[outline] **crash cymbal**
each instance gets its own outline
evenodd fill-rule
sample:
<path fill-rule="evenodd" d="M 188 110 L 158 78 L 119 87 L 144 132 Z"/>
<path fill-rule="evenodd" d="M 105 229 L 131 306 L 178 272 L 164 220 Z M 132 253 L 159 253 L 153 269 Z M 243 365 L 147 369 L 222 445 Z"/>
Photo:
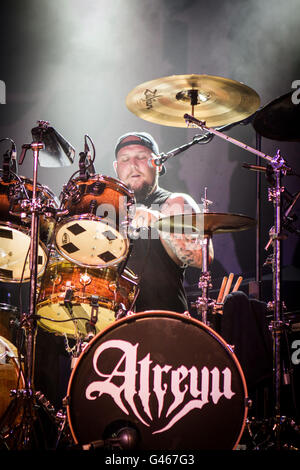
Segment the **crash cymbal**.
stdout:
<path fill-rule="evenodd" d="M 175 75 L 149 81 L 139 85 L 130 92 L 126 99 L 126 104 L 129 110 L 141 118 L 151 122 L 168 126 L 181 127 L 187 127 L 183 117 L 185 113 L 191 114 L 198 119 L 205 122 L 207 127 L 216 127 L 242 120 L 253 114 L 259 108 L 260 98 L 255 91 L 242 83 L 229 79 L 216 76 L 191 74 L 193 75 Z"/>
<path fill-rule="evenodd" d="M 254 226 L 256 223 L 255 219 L 240 214 L 218 213 L 207 212 L 209 213 L 185 214 L 178 214 L 170 216 L 165 216 L 159 219 L 153 224 L 157 229 L 163 232 L 176 233 L 182 233 L 186 234 L 193 233 L 203 233 L 210 236 L 215 233 L 223 233 L 241 231 L 249 229 Z"/>
<path fill-rule="evenodd" d="M 260 110 L 257 113 L 253 122 L 254 129 L 262 136 L 273 140 L 282 141 L 299 141 L 300 139 L 299 125 L 300 115 L 300 106 L 292 102 L 292 97 L 293 91 L 279 97 L 266 105 Z"/>

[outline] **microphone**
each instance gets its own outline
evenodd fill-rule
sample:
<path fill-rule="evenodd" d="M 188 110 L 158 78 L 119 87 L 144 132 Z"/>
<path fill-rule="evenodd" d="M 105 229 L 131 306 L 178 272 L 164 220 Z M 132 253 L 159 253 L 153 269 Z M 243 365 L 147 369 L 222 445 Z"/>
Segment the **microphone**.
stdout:
<path fill-rule="evenodd" d="M 6 151 L 4 155 L 3 156 L 3 167 L 2 165 L 3 173 L 3 180 L 4 182 L 8 182 L 10 178 L 10 173 L 11 171 L 15 173 L 16 173 L 17 168 L 16 161 L 16 154 L 17 156 L 15 143 L 11 140 L 11 149 Z"/>
<path fill-rule="evenodd" d="M 138 440 L 138 436 L 137 431 L 133 428 L 127 427 L 123 427 L 116 433 L 116 437 L 113 437 L 105 439 L 96 440 L 89 443 L 88 444 L 78 445 L 75 446 L 76 449 L 85 450 L 93 450 L 106 448 L 107 449 L 117 448 L 123 450 L 135 450 Z M 74 446 L 70 448 L 74 450 Z"/>
<path fill-rule="evenodd" d="M 10 166 L 11 152 L 8 151 L 8 150 L 4 153 L 3 158 L 3 162 L 2 166 L 3 174 L 3 180 L 4 182 L 8 182 L 9 181 L 10 173 Z"/>
<path fill-rule="evenodd" d="M 92 158 L 91 153 L 89 146 L 87 142 L 87 139 L 90 139 L 88 135 L 85 135 L 84 138 L 84 152 L 86 156 L 88 165 L 87 168 L 91 170 L 90 171 L 91 174 L 95 174 L 95 169 L 94 167 Z"/>
<path fill-rule="evenodd" d="M 148 161 L 148 166 L 152 168 L 152 167 L 156 168 L 157 167 L 161 167 L 163 163 L 162 160 L 163 159 L 159 156 L 154 156 L 156 157 L 149 158 Z"/>
<path fill-rule="evenodd" d="M 15 144 L 13 142 L 12 148 L 10 153 L 11 157 L 10 156 L 11 161 L 10 163 L 11 171 L 15 173 L 17 173 L 17 153 Z"/>

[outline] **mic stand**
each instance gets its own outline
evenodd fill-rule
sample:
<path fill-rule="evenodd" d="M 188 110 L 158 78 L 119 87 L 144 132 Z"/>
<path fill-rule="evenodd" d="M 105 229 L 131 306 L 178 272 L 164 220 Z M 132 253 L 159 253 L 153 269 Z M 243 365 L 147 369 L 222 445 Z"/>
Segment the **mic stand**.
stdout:
<path fill-rule="evenodd" d="M 164 163 L 169 159 L 185 151 L 192 146 L 196 144 L 205 144 L 210 143 L 214 136 L 214 131 L 210 132 L 210 128 L 208 133 L 198 136 L 194 136 L 193 140 L 190 142 L 172 150 L 167 153 L 162 153 L 157 156 L 154 160 L 154 166 L 160 166 Z M 254 114 L 251 117 L 241 121 L 219 127 L 218 130 L 221 131 L 229 130 L 239 124 L 246 125 L 253 120 Z"/>
<path fill-rule="evenodd" d="M 273 381 L 274 403 L 274 424 L 273 429 L 275 433 L 275 444 L 277 449 L 282 448 L 280 440 L 281 436 L 281 426 L 284 421 L 281 415 L 281 344 L 281 337 L 284 326 L 282 318 L 281 287 L 281 261 L 282 221 L 282 195 L 284 190 L 281 186 L 281 175 L 294 174 L 286 164 L 285 160 L 281 157 L 279 149 L 274 159 L 267 155 L 221 133 L 214 129 L 206 127 L 204 122 L 200 121 L 193 116 L 185 113 L 184 118 L 188 123 L 192 123 L 201 128 L 206 130 L 247 150 L 268 161 L 274 175 L 273 182 L 273 186 L 269 192 L 269 200 L 272 200 L 274 205 L 274 225 L 269 244 L 273 243 L 273 301 L 274 315 L 270 327 L 273 338 Z"/>
<path fill-rule="evenodd" d="M 21 450 L 28 450 L 34 448 L 33 441 L 35 416 L 37 407 L 35 402 L 34 381 L 35 345 L 37 325 L 35 311 L 36 313 L 38 251 L 39 241 L 39 202 L 37 199 L 37 176 L 39 151 L 44 148 L 44 143 L 34 142 L 30 144 L 24 144 L 22 154 L 20 158 L 21 165 L 29 148 L 33 151 L 34 164 L 33 162 L 33 186 L 32 199 L 29 210 L 31 214 L 31 236 L 29 260 L 30 264 L 30 285 L 29 308 L 29 314 L 22 314 L 21 321 L 21 325 L 25 331 L 25 348 L 24 373 L 25 389 L 11 391 L 11 395 L 14 397 L 0 422 L 0 437 L 6 445 L 12 449 Z M 22 411 L 22 420 L 20 426 L 11 420 L 17 416 L 16 411 L 21 407 Z"/>
<path fill-rule="evenodd" d="M 259 301 L 261 298 L 261 260 L 260 262 L 261 254 L 260 250 L 261 242 L 260 244 L 261 236 L 261 173 L 257 171 L 256 182 L 256 219 L 257 223 L 256 228 L 256 295 Z M 261 151 L 261 136 L 256 132 L 256 146 L 257 150 Z M 257 155 L 256 158 L 256 163 L 259 167 L 261 163 L 261 157 Z"/>
<path fill-rule="evenodd" d="M 162 153 L 155 157 L 154 160 L 154 165 L 156 166 L 160 166 L 168 160 L 168 159 L 173 157 L 185 151 L 192 146 L 196 144 L 205 144 L 210 142 L 214 136 L 211 134 L 204 134 L 204 135 L 197 138 L 195 138 L 190 142 L 172 150 L 167 153 Z"/>

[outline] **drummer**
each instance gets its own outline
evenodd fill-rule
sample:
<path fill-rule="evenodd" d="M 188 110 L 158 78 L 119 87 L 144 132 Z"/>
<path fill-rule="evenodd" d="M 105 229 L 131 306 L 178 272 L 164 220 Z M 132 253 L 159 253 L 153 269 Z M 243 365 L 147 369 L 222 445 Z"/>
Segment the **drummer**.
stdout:
<path fill-rule="evenodd" d="M 202 250 L 201 241 L 198 236 L 184 234 L 159 234 L 152 229 L 145 235 L 145 227 L 149 227 L 162 216 L 169 216 L 186 213 L 199 213 L 200 209 L 197 203 L 187 194 L 167 191 L 159 186 L 159 177 L 165 173 L 164 166 L 158 167 L 151 164 L 152 158 L 159 154 L 158 144 L 150 134 L 143 132 L 129 132 L 118 139 L 115 148 L 115 155 L 114 168 L 118 178 L 134 192 L 136 203 L 136 210 L 132 226 L 135 230 L 131 237 L 133 239 L 132 248 L 127 265 L 139 278 L 139 293 L 135 306 L 137 312 L 149 310 L 167 310 L 182 313 L 188 310 L 188 304 L 183 284 L 185 268 L 189 266 L 202 268 Z M 213 248 L 210 241 L 209 252 L 210 262 L 213 257 Z"/>

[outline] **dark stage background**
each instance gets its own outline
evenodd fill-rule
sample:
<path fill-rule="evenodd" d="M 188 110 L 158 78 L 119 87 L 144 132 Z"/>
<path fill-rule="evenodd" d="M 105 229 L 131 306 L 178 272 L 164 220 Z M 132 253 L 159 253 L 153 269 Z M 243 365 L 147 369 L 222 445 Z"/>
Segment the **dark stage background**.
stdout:
<path fill-rule="evenodd" d="M 262 106 L 291 91 L 293 82 L 300 79 L 299 43 L 300 19 L 299 0 L 224 0 L 207 2 L 200 0 L 116 0 L 109 2 L 102 0 L 9 0 L 2 0 L 0 15 L 0 79 L 5 83 L 6 99 L 0 106 L 0 138 L 11 137 L 16 143 L 19 157 L 22 144 L 31 142 L 31 130 L 38 120 L 47 120 L 76 148 L 76 156 L 73 166 L 59 169 L 39 168 L 38 183 L 48 186 L 57 197 L 73 172 L 78 169 L 78 155 L 83 150 L 85 133 L 89 134 L 96 147 L 95 171 L 115 178 L 112 165 L 115 142 L 120 135 L 129 131 L 146 131 L 151 133 L 160 144 L 160 151 L 165 152 L 191 141 L 197 130 L 164 126 L 141 120 L 126 108 L 125 99 L 129 92 L 142 82 L 172 75 L 189 74 L 204 74 L 220 76 L 245 83 L 259 94 Z M 161 178 L 160 185 L 166 189 L 188 193 L 200 204 L 206 186 L 208 198 L 214 203 L 209 210 L 216 212 L 238 213 L 256 218 L 256 174 L 241 167 L 244 162 L 255 164 L 256 156 L 215 136 L 209 144 L 192 146 L 188 151 L 167 162 L 167 174 Z M 213 288 L 218 288 L 223 276 L 231 272 L 243 276 L 246 292 L 249 281 L 255 280 L 256 254 L 256 230 L 252 229 L 241 233 L 216 235 L 214 241 L 215 259 L 211 267 Z M 282 269 L 284 296 L 289 309 L 299 310 L 300 255 L 299 236 L 290 233 L 283 243 Z M 272 300 L 271 269 L 262 266 L 267 256 L 264 248 L 269 239 L 269 230 L 273 224 L 273 206 L 268 200 L 266 179 L 262 175 L 261 204 L 261 266 L 264 283 L 263 300 Z M 283 142 L 262 138 L 262 151 L 273 156 L 278 148 L 294 171 L 300 173 L 300 142 Z M 250 124 L 246 126 L 238 125 L 226 134 L 255 148 L 256 138 L 254 127 Z M 200 270 L 188 269 L 186 276 L 186 287 L 191 299 L 197 296 Z M 1 302 L 6 302 L 8 292 L 12 295 L 12 304 L 18 304 L 18 294 L 13 286 L 4 284 L 1 291 Z M 32 177 L 32 154 L 28 152 L 24 164 L 18 169 L 21 176 Z M 299 190 L 299 177 L 289 176 L 284 178 L 283 183 L 291 194 Z M 24 286 L 23 307 L 27 308 L 26 286 Z M 300 203 L 295 206 L 294 214 L 299 217 Z M 6 149 L 6 144 L 1 144 L 0 157 Z"/>

